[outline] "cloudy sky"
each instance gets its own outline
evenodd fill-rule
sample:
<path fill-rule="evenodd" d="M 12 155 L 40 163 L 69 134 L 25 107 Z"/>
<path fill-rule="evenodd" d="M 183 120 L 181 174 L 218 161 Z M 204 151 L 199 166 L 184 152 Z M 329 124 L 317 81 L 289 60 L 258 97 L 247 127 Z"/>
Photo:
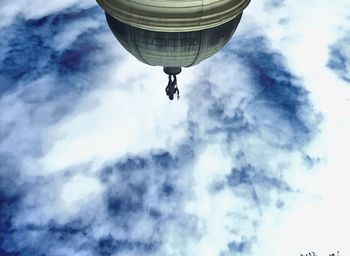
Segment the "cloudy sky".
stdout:
<path fill-rule="evenodd" d="M 195 67 L 184 69 L 177 79 L 182 93 L 179 101 L 169 101 L 163 91 L 168 80 L 160 67 L 152 67 L 141 64 L 118 44 L 106 24 L 103 12 L 93 0 L 1 0 L 0 8 L 0 255 L 97 256 L 111 255 L 116 256 L 232 256 L 299 256 L 313 251 L 319 256 L 326 256 L 339 250 L 341 256 L 350 255 L 348 239 L 350 227 L 348 172 L 350 168 L 349 148 L 350 142 L 350 2 L 346 0 L 277 1 L 273 0 L 251 1 L 233 38 L 219 54 Z"/>

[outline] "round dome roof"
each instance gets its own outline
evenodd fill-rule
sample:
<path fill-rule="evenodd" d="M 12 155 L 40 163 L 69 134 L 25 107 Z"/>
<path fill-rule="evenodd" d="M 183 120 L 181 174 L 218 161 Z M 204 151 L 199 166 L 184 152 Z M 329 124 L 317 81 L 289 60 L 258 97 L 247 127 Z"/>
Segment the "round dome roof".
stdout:
<path fill-rule="evenodd" d="M 121 21 L 132 26 L 152 31 L 167 32 L 183 32 L 203 30 L 215 27 L 223 24 L 231 20 L 240 14 L 249 4 L 250 0 L 96 0 L 99 4 L 108 14 Z"/>

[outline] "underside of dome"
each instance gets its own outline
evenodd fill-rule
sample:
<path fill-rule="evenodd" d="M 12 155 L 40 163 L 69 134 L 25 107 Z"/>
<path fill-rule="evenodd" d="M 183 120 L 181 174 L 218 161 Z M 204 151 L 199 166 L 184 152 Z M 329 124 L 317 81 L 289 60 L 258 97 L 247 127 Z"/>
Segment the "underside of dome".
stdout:
<path fill-rule="evenodd" d="M 219 26 L 228 22 L 241 14 L 251 0 L 162 0 L 97 0 L 100 6 L 111 16 L 123 23 L 130 25 L 134 27 L 152 31 L 165 32 L 186 32 L 203 30 Z"/>
<path fill-rule="evenodd" d="M 187 67 L 198 64 L 201 61 L 210 57 L 220 50 L 231 38 L 239 23 L 242 15 L 241 13 L 233 19 L 225 23 L 215 27 L 199 31 L 185 32 L 160 32 L 147 30 L 135 27 L 118 20 L 106 13 L 107 22 L 115 36 L 126 49 L 139 60 L 149 65 L 169 67 Z"/>

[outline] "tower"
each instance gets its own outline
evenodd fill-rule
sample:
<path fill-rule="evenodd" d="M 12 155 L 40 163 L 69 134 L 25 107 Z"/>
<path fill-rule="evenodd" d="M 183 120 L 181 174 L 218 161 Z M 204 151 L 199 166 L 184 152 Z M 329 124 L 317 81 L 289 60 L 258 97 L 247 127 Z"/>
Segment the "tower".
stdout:
<path fill-rule="evenodd" d="M 213 55 L 217 52 L 229 41 L 236 29 L 240 21 L 243 11 L 251 0 L 131 0 L 96 0 L 105 11 L 108 24 L 114 35 L 123 46 L 127 50 L 140 61 L 150 65 L 164 67 L 164 72 L 170 75 L 176 75 L 181 72 L 181 67 L 189 67 L 197 64 Z"/>

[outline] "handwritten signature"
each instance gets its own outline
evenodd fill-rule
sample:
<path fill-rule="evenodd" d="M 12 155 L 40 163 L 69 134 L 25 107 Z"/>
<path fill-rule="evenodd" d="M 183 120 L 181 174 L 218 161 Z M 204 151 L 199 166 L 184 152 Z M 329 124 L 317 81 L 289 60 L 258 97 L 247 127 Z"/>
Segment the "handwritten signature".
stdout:
<path fill-rule="evenodd" d="M 312 250 L 312 252 L 305 254 L 300 254 L 300 256 L 319 256 L 314 252 Z M 340 256 L 339 251 L 337 251 L 337 254 L 331 253 L 333 254 L 329 254 L 329 256 Z"/>

